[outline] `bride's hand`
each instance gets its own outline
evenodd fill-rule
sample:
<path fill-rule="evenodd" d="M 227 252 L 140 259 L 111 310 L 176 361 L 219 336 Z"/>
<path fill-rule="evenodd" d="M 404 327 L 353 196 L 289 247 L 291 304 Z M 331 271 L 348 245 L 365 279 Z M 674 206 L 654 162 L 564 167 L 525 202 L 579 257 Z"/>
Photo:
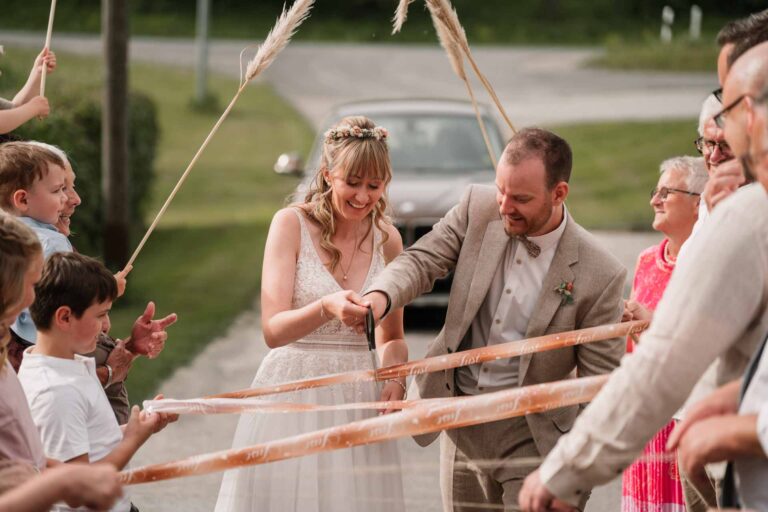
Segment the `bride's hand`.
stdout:
<path fill-rule="evenodd" d="M 325 316 L 336 318 L 346 325 L 352 327 L 362 330 L 367 312 L 369 302 L 361 297 L 353 291 L 349 290 L 345 290 L 321 297 L 321 307 Z"/>
<path fill-rule="evenodd" d="M 406 392 L 405 385 L 399 381 L 391 380 L 387 380 L 382 388 L 380 400 L 383 401 L 397 401 L 404 400 Z M 389 408 L 382 413 L 387 414 L 400 411 L 400 409 Z"/>

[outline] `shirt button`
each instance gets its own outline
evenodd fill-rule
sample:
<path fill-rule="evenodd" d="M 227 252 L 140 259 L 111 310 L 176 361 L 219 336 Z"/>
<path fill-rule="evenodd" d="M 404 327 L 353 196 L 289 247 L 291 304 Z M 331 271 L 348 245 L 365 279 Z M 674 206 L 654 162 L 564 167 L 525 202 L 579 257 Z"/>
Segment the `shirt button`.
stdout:
<path fill-rule="evenodd" d="M 497 318 L 496 320 L 495 318 L 495 323 L 498 324 L 502 323 L 501 322 L 501 320 Z"/>
<path fill-rule="evenodd" d="M 478 390 L 481 391 L 485 390 L 484 389 L 484 387 L 480 386 L 478 386 Z"/>
<path fill-rule="evenodd" d="M 512 293 L 511 289 L 507 289 L 505 291 L 507 294 L 511 294 Z"/>
<path fill-rule="evenodd" d="M 485 373 L 486 373 L 490 370 L 488 368 L 484 368 L 481 370 Z"/>
<path fill-rule="evenodd" d="M 518 264 L 522 264 L 522 260 L 521 259 L 517 259 L 516 262 Z"/>

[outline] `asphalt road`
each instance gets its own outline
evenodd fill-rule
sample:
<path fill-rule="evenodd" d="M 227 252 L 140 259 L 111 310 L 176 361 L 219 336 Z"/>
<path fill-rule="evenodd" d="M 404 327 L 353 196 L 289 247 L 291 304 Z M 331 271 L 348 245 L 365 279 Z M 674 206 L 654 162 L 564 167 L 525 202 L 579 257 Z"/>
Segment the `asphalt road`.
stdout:
<path fill-rule="evenodd" d="M 717 86 L 715 75 L 709 74 L 610 71 L 584 68 L 583 64 L 600 50 L 592 48 L 483 47 L 473 49 L 478 65 L 493 85 L 513 122 L 520 126 L 610 120 L 626 120 L 696 118 L 705 95 Z M 334 104 L 362 99 L 418 97 L 467 99 L 467 95 L 463 85 L 453 74 L 443 51 L 436 45 L 417 46 L 311 43 L 300 42 L 290 44 L 261 78 L 273 85 L 276 91 L 294 104 L 316 127 Z M 186 67 L 194 65 L 194 46 L 190 39 L 134 37 L 130 43 L 130 56 L 132 60 Z M 239 76 L 238 56 L 242 49 L 255 41 L 216 40 L 210 44 L 209 59 L 211 69 L 235 77 Z M 52 49 L 87 55 L 99 55 L 102 51 L 99 37 L 53 33 Z M 45 35 L 23 32 L 0 31 L 0 44 L 42 47 Z M 480 101 L 491 102 L 481 90 L 478 85 L 475 89 Z"/>

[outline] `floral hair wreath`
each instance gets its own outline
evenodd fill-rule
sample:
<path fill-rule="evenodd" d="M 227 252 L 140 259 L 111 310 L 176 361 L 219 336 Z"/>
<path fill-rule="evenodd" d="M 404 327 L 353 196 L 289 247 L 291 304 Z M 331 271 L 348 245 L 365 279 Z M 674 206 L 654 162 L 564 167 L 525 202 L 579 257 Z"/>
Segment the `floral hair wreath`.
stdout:
<path fill-rule="evenodd" d="M 341 125 L 327 131 L 325 134 L 325 143 L 329 143 L 343 139 L 353 137 L 362 139 L 367 138 L 373 138 L 379 141 L 386 140 L 388 136 L 388 131 L 385 127 L 377 126 L 371 129 L 363 128 L 357 126 Z"/>

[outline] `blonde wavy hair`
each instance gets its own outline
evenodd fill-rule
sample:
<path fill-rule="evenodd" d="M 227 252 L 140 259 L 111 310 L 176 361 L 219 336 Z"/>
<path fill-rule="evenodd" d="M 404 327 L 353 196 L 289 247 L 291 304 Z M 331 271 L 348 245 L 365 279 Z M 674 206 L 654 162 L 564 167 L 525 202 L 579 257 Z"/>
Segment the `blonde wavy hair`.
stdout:
<path fill-rule="evenodd" d="M 323 145 L 320 165 L 302 204 L 298 205 L 304 212 L 321 226 L 321 235 L 320 246 L 331 255 L 329 266 L 332 273 L 341 261 L 341 251 L 330 241 L 336 230 L 335 214 L 332 202 L 332 188 L 323 175 L 326 170 L 345 180 L 351 176 L 381 180 L 384 184 L 385 191 L 371 212 L 371 224 L 360 242 L 360 248 L 374 225 L 382 232 L 383 236 L 380 247 L 388 240 L 388 234 L 382 228 L 382 224 L 392 224 L 388 214 L 388 203 L 386 188 L 392 178 L 392 174 L 386 137 L 386 131 L 377 126 L 369 119 L 363 116 L 349 116 L 344 118 L 328 132 L 334 132 L 334 137 L 327 137 Z M 343 135 L 341 128 L 352 128 L 352 133 L 347 136 Z M 362 131 L 354 130 L 359 127 Z M 383 132 L 384 136 L 377 135 Z"/>
<path fill-rule="evenodd" d="M 5 325 L 3 318 L 8 310 L 17 305 L 22 298 L 23 293 L 24 279 L 30 264 L 35 256 L 42 254 L 42 249 L 37 237 L 33 231 L 11 215 L 0 212 L 0 372 L 4 368 L 7 357 L 7 342 L 9 325 Z"/>

